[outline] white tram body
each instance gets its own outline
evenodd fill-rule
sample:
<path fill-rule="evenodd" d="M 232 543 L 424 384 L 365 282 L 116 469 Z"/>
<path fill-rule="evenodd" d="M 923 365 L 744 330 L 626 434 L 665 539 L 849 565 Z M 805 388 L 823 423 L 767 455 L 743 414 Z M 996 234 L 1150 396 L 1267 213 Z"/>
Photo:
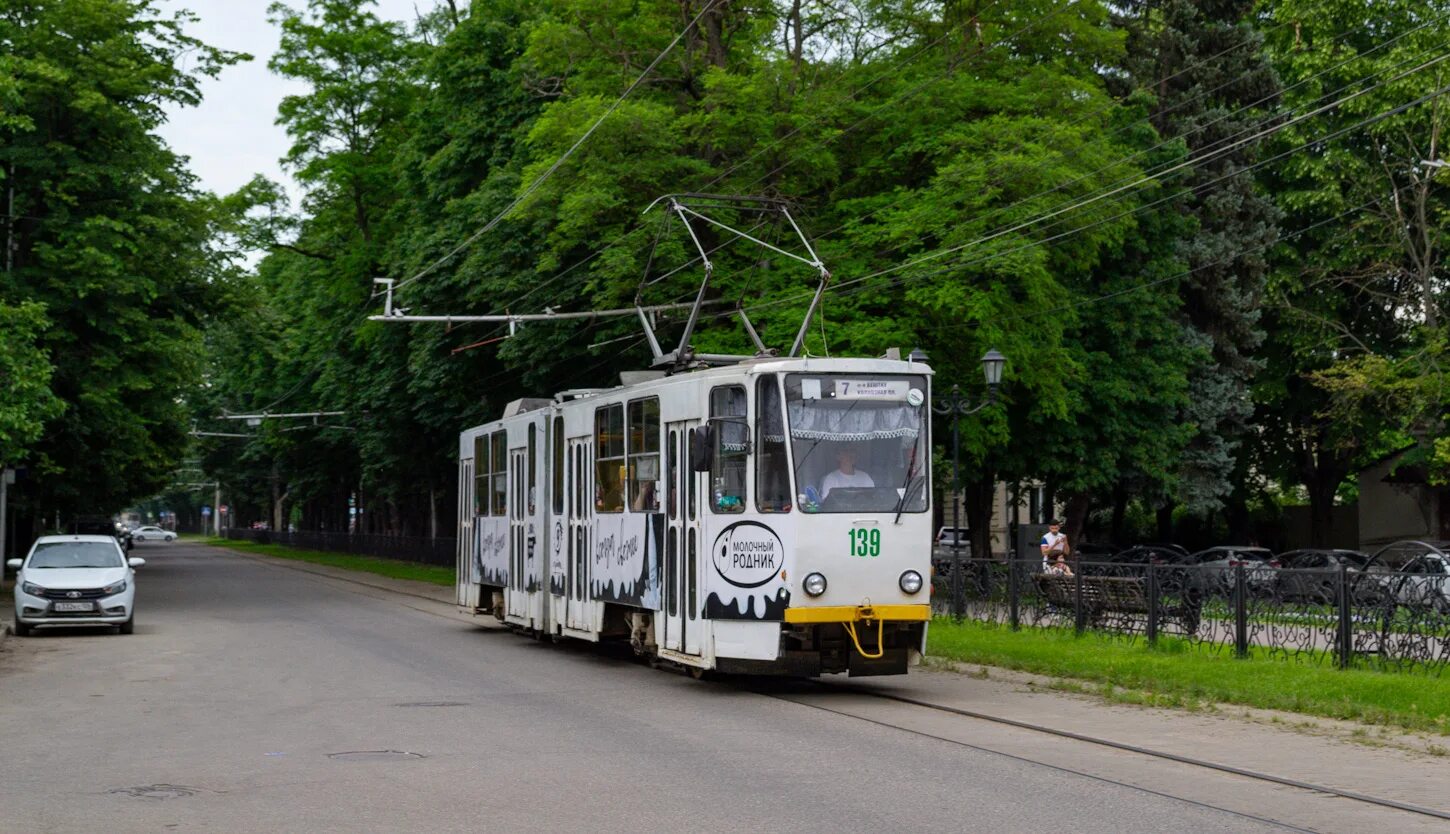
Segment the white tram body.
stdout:
<path fill-rule="evenodd" d="M 930 369 L 922 363 L 889 359 L 758 358 L 735 364 L 650 379 L 636 384 L 511 403 L 503 418 L 461 433 L 457 604 L 536 634 L 589 640 L 628 640 L 637 652 L 696 670 L 764 674 L 900 674 L 921 658 L 930 610 Z"/>

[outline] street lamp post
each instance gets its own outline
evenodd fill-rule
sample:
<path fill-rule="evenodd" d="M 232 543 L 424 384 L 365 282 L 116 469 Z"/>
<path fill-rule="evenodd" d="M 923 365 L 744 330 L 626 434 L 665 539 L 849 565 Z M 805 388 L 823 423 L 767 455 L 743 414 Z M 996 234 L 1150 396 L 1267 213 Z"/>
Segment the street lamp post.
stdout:
<path fill-rule="evenodd" d="M 961 392 L 959 385 L 954 385 L 945 400 L 934 404 L 933 409 L 935 413 L 952 418 L 952 511 L 953 531 L 951 539 L 952 561 L 952 598 L 953 616 L 959 622 L 965 615 L 965 605 L 959 515 L 960 511 L 959 440 L 959 428 L 960 418 L 977 412 L 994 403 L 1006 361 L 1005 357 L 995 349 L 990 349 L 981 359 L 987 390 L 986 398 L 974 405 Z"/>

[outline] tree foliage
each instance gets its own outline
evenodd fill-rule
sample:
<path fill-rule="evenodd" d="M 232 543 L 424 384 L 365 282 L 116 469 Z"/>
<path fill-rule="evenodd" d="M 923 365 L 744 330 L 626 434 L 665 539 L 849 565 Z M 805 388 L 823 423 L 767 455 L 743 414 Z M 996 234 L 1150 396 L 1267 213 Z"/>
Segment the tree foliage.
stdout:
<path fill-rule="evenodd" d="M 939 393 L 954 384 L 980 396 L 978 357 L 994 346 L 1010 358 L 1000 405 L 960 421 L 970 524 L 983 550 L 995 482 L 1042 483 L 1066 502 L 1075 529 L 1099 506 L 1121 519 L 1127 501 L 1199 514 L 1242 509 L 1248 486 L 1268 479 L 1304 485 L 1322 511 L 1358 458 L 1412 436 L 1434 457 L 1445 407 L 1434 381 L 1443 342 L 1443 172 L 1411 161 L 1439 158 L 1445 110 L 1436 100 L 1360 131 L 1359 122 L 1439 84 L 1440 64 L 1364 89 L 1429 58 L 1447 34 L 1421 3 L 987 0 L 484 0 L 436 3 L 405 25 L 381 19 L 370 1 L 294 0 L 269 7 L 280 41 L 270 69 L 302 86 L 276 113 L 292 142 L 283 161 L 303 192 L 298 205 L 263 177 L 222 198 L 198 194 L 182 163 L 153 137 L 163 102 L 194 103 L 198 79 L 241 57 L 205 48 L 144 0 L 65 0 L 4 11 L 0 68 L 0 165 L 17 188 L 19 256 L 4 297 L 44 305 L 15 319 L 17 357 L 35 389 L 50 362 L 59 410 L 33 394 L 5 430 L 34 436 L 32 460 L 53 474 L 36 506 L 71 508 L 88 495 L 106 505 L 165 483 L 188 422 L 249 436 L 203 439 L 192 449 L 242 521 L 421 534 L 451 527 L 457 432 L 497 416 L 509 399 L 606 384 L 650 358 L 633 319 L 410 326 L 368 320 L 383 307 L 377 278 L 394 279 L 396 304 L 415 313 L 516 313 L 668 304 L 694 297 L 701 275 L 687 231 L 652 202 L 669 193 L 755 194 L 784 199 L 831 273 L 831 286 L 804 333 L 809 355 L 872 355 L 919 346 L 931 355 Z M 735 311 L 743 307 L 768 345 L 787 346 L 797 337 L 817 275 L 798 263 L 700 225 L 716 270 L 693 346 L 704 353 L 751 350 Z M 735 211 L 727 220 L 782 248 L 800 245 L 783 224 Z M 345 413 L 312 421 L 267 420 L 242 432 L 221 414 L 313 410 Z M 700 18 L 626 99 L 620 97 L 696 15 Z M 1305 120 L 1290 120 L 1354 88 L 1363 94 Z M 660 315 L 661 339 L 679 339 L 680 317 Z M 266 256 L 244 273 L 235 256 L 250 249 Z M 933 436 L 944 444 L 954 426 L 939 420 Z"/>
<path fill-rule="evenodd" d="M 183 32 L 189 15 L 163 16 L 150 0 L 58 0 L 6 4 L 0 11 L 0 164 L 13 195 L 13 261 L 0 284 L 0 302 L 25 305 L 5 317 L 7 349 L 38 352 L 20 360 L 29 370 L 20 390 L 26 435 L 38 418 L 46 422 L 29 452 L 28 463 L 45 477 L 32 479 L 21 496 L 22 510 L 37 516 L 113 510 L 164 485 L 187 444 L 187 415 L 179 396 L 195 384 L 202 324 L 220 299 L 213 282 L 227 273 L 228 257 L 211 246 L 215 205 L 198 193 L 184 163 L 155 135 L 167 105 L 197 103 L 199 80 L 244 57 L 210 48 Z M 50 391 L 65 407 L 52 408 L 32 391 L 43 377 L 40 362 L 50 362 Z M 50 325 L 41 327 L 36 305 L 42 305 Z"/>

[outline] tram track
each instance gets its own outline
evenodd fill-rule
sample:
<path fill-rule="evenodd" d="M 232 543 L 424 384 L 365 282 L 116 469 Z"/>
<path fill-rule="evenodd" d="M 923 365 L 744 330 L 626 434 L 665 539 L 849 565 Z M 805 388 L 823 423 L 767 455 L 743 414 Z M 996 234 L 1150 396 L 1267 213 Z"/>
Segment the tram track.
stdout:
<path fill-rule="evenodd" d="M 813 680 L 808 682 L 819 692 L 850 695 L 899 704 L 1033 733 L 1100 747 L 1204 770 L 1222 773 L 1263 784 L 1273 785 L 1407 813 L 1435 820 L 1450 821 L 1450 812 L 1241 767 L 1160 750 L 978 711 L 951 706 L 871 688 Z M 845 709 L 825 705 L 765 687 L 755 686 L 750 691 L 770 698 L 1033 765 L 1050 769 L 1296 831 L 1316 831 L 1286 821 L 1262 816 L 1064 765 L 907 726 Z"/>
<path fill-rule="evenodd" d="M 779 691 L 782 685 L 797 687 L 804 683 L 822 693 L 853 695 L 908 706 L 1165 761 L 1199 769 L 1218 772 L 1261 783 L 1279 786 L 1449 822 L 1450 812 L 1249 769 L 977 711 L 946 705 L 859 685 L 835 683 L 819 680 L 755 678 L 732 681 L 743 691 L 886 728 L 1156 796 L 1290 830 L 1314 833 L 1313 829 L 1083 770 L 914 728 L 793 697 L 795 693 Z M 278 559 L 228 549 L 229 553 L 276 567 L 307 573 L 319 579 L 360 586 L 376 592 L 417 598 L 441 605 L 449 604 L 445 600 L 288 563 Z M 407 608 L 455 622 L 461 621 L 458 615 L 404 602 Z M 494 623 L 474 622 L 482 628 L 501 628 Z M 579 647 L 598 650 L 600 644 L 583 644 Z M 665 665 L 658 668 L 683 671 L 683 667 Z M 371 596 L 360 589 L 351 591 Z"/>

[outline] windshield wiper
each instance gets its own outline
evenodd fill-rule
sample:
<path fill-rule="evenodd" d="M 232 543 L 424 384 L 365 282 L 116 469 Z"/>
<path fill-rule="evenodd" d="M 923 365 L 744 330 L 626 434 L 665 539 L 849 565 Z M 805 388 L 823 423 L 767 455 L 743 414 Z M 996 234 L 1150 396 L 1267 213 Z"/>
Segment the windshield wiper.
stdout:
<path fill-rule="evenodd" d="M 908 491 L 913 478 L 917 461 L 917 452 L 920 447 L 920 437 L 921 405 L 915 409 L 918 420 L 918 438 L 913 444 L 910 462 L 907 468 L 906 478 L 901 487 L 901 494 L 895 509 L 895 516 L 893 524 L 899 524 L 901 516 L 910 493 Z"/>

